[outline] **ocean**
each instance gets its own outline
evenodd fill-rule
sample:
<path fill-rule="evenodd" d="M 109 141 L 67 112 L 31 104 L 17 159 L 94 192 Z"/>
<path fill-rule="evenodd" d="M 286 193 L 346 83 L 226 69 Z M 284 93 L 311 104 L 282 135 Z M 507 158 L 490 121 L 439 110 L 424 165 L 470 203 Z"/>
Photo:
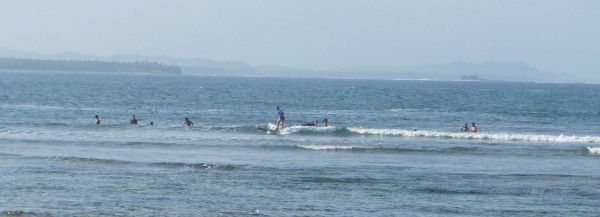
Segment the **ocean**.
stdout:
<path fill-rule="evenodd" d="M 210 77 L 189 75 L 105 74 L 2 72 L 0 76 L 0 213 L 5 216 L 599 216 L 600 209 L 600 84 L 523 83 L 491 81 L 359 80 L 242 77 Z M 285 129 L 275 132 L 259 131 L 256 126 L 276 122 L 276 105 L 286 114 Z M 478 133 L 458 132 L 465 123 L 478 125 Z M 328 118 L 329 127 L 299 126 Z M 182 126 L 186 117 L 195 123 L 193 127 Z M 128 124 L 134 114 L 140 123 L 135 126 Z M 99 115 L 102 124 L 94 125 L 94 115 Z"/>

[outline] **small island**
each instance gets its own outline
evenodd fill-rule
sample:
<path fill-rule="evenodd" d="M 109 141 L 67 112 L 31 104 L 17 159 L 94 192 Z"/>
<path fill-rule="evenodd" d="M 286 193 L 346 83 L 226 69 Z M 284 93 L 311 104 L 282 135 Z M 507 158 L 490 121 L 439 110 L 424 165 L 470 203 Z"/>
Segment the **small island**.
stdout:
<path fill-rule="evenodd" d="M 464 75 L 460 76 L 460 79 L 463 80 L 478 81 L 482 80 L 482 79 L 478 77 L 480 76 L 475 75 Z"/>
<path fill-rule="evenodd" d="M 179 66 L 173 65 L 165 65 L 161 63 L 144 61 L 127 62 L 87 60 L 52 60 L 30 59 L 6 58 L 0 58 L 0 70 L 42 71 L 58 71 L 81 72 L 88 72 L 135 73 L 171 74 L 181 74 L 182 71 Z"/>

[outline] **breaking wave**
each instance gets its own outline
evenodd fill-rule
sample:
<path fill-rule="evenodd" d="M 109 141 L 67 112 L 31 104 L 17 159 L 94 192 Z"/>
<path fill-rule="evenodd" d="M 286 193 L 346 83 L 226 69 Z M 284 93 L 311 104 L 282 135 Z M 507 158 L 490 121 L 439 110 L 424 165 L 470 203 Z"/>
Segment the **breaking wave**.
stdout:
<path fill-rule="evenodd" d="M 589 153 L 589 154 L 594 155 L 600 155 L 600 147 L 586 147 L 586 148 Z"/>
<path fill-rule="evenodd" d="M 596 136 L 578 136 L 574 135 L 570 136 L 566 135 L 549 135 L 527 134 L 522 134 L 514 133 L 516 134 L 502 133 L 473 133 L 445 132 L 421 130 L 417 131 L 411 130 L 389 129 L 352 128 L 348 126 L 347 130 L 355 134 L 366 135 L 395 136 L 399 137 L 444 138 L 467 139 L 493 140 L 516 141 L 552 142 L 561 143 L 600 143 L 600 137 Z"/>
<path fill-rule="evenodd" d="M 293 127 L 288 127 L 283 130 L 282 130 L 281 134 L 283 135 L 287 134 L 306 133 L 313 132 L 318 133 L 335 132 L 339 130 L 338 128 L 332 126 L 326 127 L 303 126 L 302 126 L 291 126 Z"/>
<path fill-rule="evenodd" d="M 351 145 L 300 145 L 296 147 L 298 147 L 302 149 L 315 150 L 356 150 L 371 149 L 375 149 L 380 147 L 371 146 L 367 146 L 359 145 L 355 146 Z"/>
<path fill-rule="evenodd" d="M 298 145 L 294 147 L 301 150 L 316 151 L 337 151 L 360 152 L 369 152 L 392 153 L 426 153 L 449 154 L 472 153 L 482 151 L 480 148 L 474 147 L 463 147 L 459 146 L 455 147 L 384 147 L 372 145 L 319 145 L 314 144 L 310 145 Z"/>
<path fill-rule="evenodd" d="M 565 134 L 555 135 L 534 134 L 520 133 L 504 133 L 482 132 L 475 133 L 465 132 L 448 132 L 424 130 L 383 129 L 371 128 L 349 127 L 337 127 L 333 126 L 325 127 L 301 126 L 291 126 L 279 131 L 278 134 L 285 135 L 319 135 L 342 136 L 362 135 L 381 136 L 417 138 L 465 139 L 484 140 L 517 141 L 545 142 L 564 143 L 600 143 L 600 136 L 563 135 Z M 352 148 L 350 147 L 334 147 L 337 149 Z M 275 129 L 274 125 L 268 124 L 269 128 Z M 328 147 L 320 147 L 326 149 Z"/>

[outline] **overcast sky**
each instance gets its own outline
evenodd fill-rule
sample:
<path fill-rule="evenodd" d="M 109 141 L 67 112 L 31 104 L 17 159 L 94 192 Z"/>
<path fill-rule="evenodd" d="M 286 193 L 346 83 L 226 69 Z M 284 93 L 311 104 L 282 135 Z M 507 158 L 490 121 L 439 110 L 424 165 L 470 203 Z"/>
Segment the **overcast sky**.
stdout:
<path fill-rule="evenodd" d="M 107 56 L 118 54 L 163 55 L 188 58 L 208 58 L 218 60 L 239 60 L 254 65 L 281 65 L 321 69 L 336 67 L 367 64 L 389 66 L 400 66 L 447 63 L 454 61 L 478 62 L 493 61 L 521 61 L 544 71 L 577 73 L 600 78 L 600 1 L 594 0 L 404 0 L 225 0 L 206 1 L 195 0 L 0 0 L 0 47 L 48 54 L 70 52 Z"/>

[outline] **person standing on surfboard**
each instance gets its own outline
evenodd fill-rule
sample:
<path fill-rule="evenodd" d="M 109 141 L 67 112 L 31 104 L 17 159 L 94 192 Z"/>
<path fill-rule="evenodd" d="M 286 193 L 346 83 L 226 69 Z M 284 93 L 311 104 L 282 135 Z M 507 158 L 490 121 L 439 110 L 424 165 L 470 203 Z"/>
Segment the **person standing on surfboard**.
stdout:
<path fill-rule="evenodd" d="M 277 128 L 278 130 L 280 125 L 282 130 L 284 127 L 284 120 L 285 122 L 284 112 L 280 110 L 279 106 L 277 106 L 276 109 L 278 118 L 277 121 Z"/>

